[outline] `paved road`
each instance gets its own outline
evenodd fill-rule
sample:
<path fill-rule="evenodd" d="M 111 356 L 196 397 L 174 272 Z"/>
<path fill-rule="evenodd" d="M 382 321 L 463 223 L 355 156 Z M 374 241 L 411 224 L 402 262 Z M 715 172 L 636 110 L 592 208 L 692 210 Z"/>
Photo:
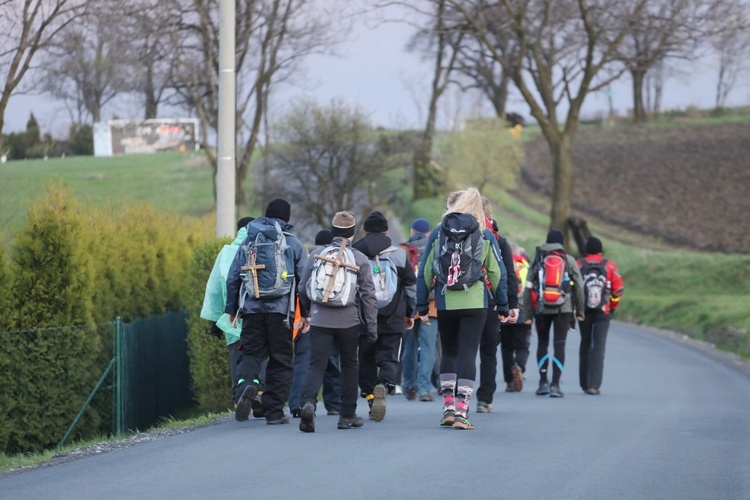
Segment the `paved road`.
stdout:
<path fill-rule="evenodd" d="M 388 415 L 382 423 L 367 422 L 362 429 L 337 431 L 335 417 L 319 416 L 315 434 L 303 434 L 293 425 L 269 428 L 263 421 L 229 422 L 71 462 L 13 475 L 0 480 L 0 499 L 237 498 L 373 499 L 512 498 L 726 498 L 750 499 L 750 377 L 703 355 L 628 325 L 614 324 L 611 331 L 602 396 L 587 396 L 577 388 L 577 333 L 572 333 L 568 348 L 568 370 L 563 376 L 564 400 L 533 396 L 538 374 L 530 373 L 522 394 L 497 393 L 494 414 L 471 415 L 477 429 L 464 433 L 437 427 L 441 403 L 409 402 L 401 396 L 388 397 Z"/>

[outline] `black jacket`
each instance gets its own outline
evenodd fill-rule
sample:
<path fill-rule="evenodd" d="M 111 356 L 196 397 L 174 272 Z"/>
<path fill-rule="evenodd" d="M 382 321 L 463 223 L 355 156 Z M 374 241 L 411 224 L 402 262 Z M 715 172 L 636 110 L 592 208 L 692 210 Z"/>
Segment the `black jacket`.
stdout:
<path fill-rule="evenodd" d="M 395 264 L 398 278 L 398 287 L 395 295 L 390 305 L 380 310 L 378 316 L 378 334 L 402 334 L 407 330 L 402 318 L 414 316 L 416 308 L 416 276 L 408 256 L 402 248 L 398 248 L 389 254 L 391 261 Z M 383 233 L 369 233 L 351 246 L 360 251 L 366 256 L 371 259 L 392 245 L 391 239 Z"/>

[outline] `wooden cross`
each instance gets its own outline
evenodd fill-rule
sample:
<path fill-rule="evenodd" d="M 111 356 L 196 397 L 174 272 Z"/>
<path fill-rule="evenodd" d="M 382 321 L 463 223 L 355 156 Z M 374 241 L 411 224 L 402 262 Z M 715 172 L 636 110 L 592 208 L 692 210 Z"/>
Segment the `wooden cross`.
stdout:
<path fill-rule="evenodd" d="M 254 285 L 254 294 L 256 299 L 260 298 L 259 291 L 259 286 L 258 279 L 257 270 L 261 269 L 265 269 L 266 266 L 263 264 L 256 264 L 256 255 L 255 251 L 251 251 L 251 265 L 245 265 L 240 268 L 245 271 L 249 270 L 252 272 Z"/>
<path fill-rule="evenodd" d="M 322 302 L 326 303 L 332 290 L 335 279 L 336 276 L 341 267 L 347 267 L 358 271 L 360 266 L 353 265 L 342 261 L 347 241 L 348 240 L 343 239 L 336 259 L 319 255 L 315 255 L 315 258 L 333 264 L 333 272 L 330 276 L 329 280 Z"/>

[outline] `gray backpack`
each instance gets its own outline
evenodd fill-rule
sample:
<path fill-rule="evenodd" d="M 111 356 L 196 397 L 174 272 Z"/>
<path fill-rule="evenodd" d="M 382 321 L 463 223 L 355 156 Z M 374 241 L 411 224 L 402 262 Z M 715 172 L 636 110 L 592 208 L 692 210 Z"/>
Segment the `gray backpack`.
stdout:
<path fill-rule="evenodd" d="M 358 275 L 359 267 L 356 265 L 354 255 L 351 249 L 346 247 L 328 246 L 315 256 L 310 277 L 306 286 L 306 291 L 309 299 L 314 303 L 330 307 L 347 307 L 355 304 L 358 291 Z M 336 269 L 335 260 L 342 263 Z"/>

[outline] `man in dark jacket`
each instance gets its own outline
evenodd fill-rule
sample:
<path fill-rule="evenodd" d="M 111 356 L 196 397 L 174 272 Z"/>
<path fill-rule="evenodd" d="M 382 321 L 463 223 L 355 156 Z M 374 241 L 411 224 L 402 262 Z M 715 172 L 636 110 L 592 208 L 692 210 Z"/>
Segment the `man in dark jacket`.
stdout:
<path fill-rule="evenodd" d="M 237 363 L 237 387 L 235 417 L 238 421 L 248 420 L 252 402 L 258 392 L 262 364 L 267 358 L 266 378 L 262 401 L 264 415 L 269 425 L 289 423 L 284 414 L 284 405 L 288 398 L 293 375 L 293 354 L 292 333 L 290 322 L 293 318 L 292 308 L 296 301 L 295 288 L 293 284 L 289 294 L 274 298 L 257 298 L 242 280 L 242 274 L 261 273 L 263 269 L 248 270 L 247 254 L 241 248 L 236 254 L 227 276 L 227 300 L 225 311 L 233 324 L 237 315 L 244 319 L 240 339 L 241 346 Z M 279 225 L 285 236 L 292 258 L 294 276 L 286 276 L 298 285 L 306 260 L 307 253 L 301 242 L 289 232 L 293 227 L 289 223 L 291 207 L 284 199 L 273 199 L 266 208 L 265 217 L 258 218 L 248 226 L 248 235 L 242 246 L 253 244 L 260 228 Z M 307 309 L 302 308 L 303 317 L 307 315 Z"/>
<path fill-rule="evenodd" d="M 391 302 L 379 308 L 377 320 L 378 340 L 373 344 L 367 342 L 364 329 L 360 329 L 359 362 L 359 384 L 362 397 L 366 398 L 371 407 L 370 417 L 376 421 L 382 421 L 386 412 L 386 394 L 396 387 L 399 369 L 399 353 L 403 334 L 414 326 L 414 315 L 416 303 L 416 276 L 406 252 L 402 249 L 391 245 L 391 239 L 387 236 L 388 222 L 381 212 L 375 211 L 364 221 L 365 236 L 353 244 L 353 248 L 357 249 L 370 259 L 371 267 L 376 255 L 382 264 L 380 271 L 386 272 L 384 263 L 385 258 L 395 267 L 397 278 L 397 286 Z"/>
<path fill-rule="evenodd" d="M 481 337 L 479 350 L 480 356 L 480 383 L 476 392 L 477 402 L 477 413 L 489 413 L 493 411 L 493 401 L 496 388 L 497 362 L 497 349 L 500 342 L 500 330 L 501 324 L 497 312 L 491 307 L 487 311 L 487 317 Z M 507 271 L 507 294 L 509 311 L 507 323 L 515 323 L 518 317 L 518 285 L 517 278 L 514 272 L 511 248 L 506 238 L 499 233 L 497 223 L 492 217 L 492 209 L 490 200 L 483 196 L 483 206 L 486 219 L 485 225 L 490 228 L 498 243 L 503 263 Z M 492 299 L 492 291 L 488 289 L 488 294 L 491 306 L 495 305 Z"/>
<path fill-rule="evenodd" d="M 355 285 L 358 291 L 353 300 L 340 307 L 327 306 L 325 302 L 312 302 L 308 292 L 308 282 L 318 276 L 312 276 L 317 257 L 325 248 L 319 248 L 310 255 L 304 270 L 300 284 L 300 300 L 303 310 L 309 310 L 310 340 L 310 363 L 303 390 L 300 429 L 304 432 L 314 432 L 317 397 L 334 340 L 339 346 L 342 380 L 342 398 L 338 429 L 348 429 L 361 427 L 364 421 L 356 415 L 358 370 L 357 355 L 359 344 L 359 324 L 365 323 L 368 342 L 377 342 L 377 303 L 369 260 L 359 251 L 349 246 L 354 235 L 355 219 L 351 212 L 338 212 L 333 218 L 331 230 L 334 237 L 331 245 L 339 247 L 345 242 L 344 248 L 349 251 L 358 269 Z M 340 269 L 329 278 L 335 281 L 338 274 L 344 273 L 346 269 Z"/>

